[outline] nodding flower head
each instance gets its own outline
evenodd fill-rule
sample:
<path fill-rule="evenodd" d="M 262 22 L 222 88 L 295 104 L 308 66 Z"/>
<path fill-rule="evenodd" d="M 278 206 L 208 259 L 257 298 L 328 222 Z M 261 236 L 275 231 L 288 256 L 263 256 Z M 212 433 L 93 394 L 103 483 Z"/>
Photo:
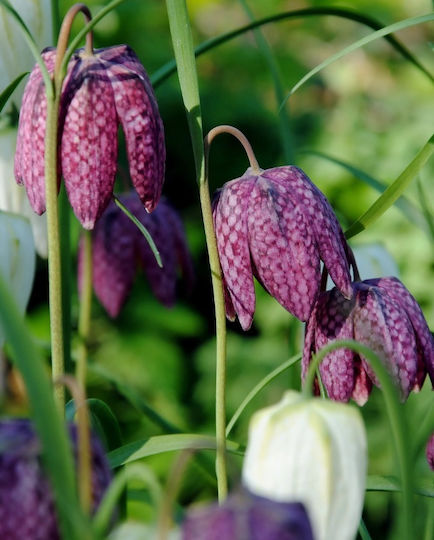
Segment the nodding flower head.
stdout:
<path fill-rule="evenodd" d="M 363 281 L 353 283 L 354 297 L 349 301 L 335 288 L 321 294 L 307 325 L 303 358 L 303 375 L 306 375 L 312 354 L 336 339 L 353 339 L 371 348 L 382 360 L 398 387 L 403 400 L 407 398 L 410 391 L 420 389 L 428 372 L 434 385 L 434 342 L 422 312 L 415 299 L 397 278 L 390 277 Z M 352 397 L 360 406 L 367 401 L 373 383 L 378 385 L 378 381 L 373 371 L 365 359 L 349 349 L 339 349 L 327 354 L 319 368 L 322 381 L 330 398 L 340 401 L 347 401 Z"/>
<path fill-rule="evenodd" d="M 119 197 L 121 201 L 128 209 L 146 228 L 153 239 L 161 257 L 163 268 L 159 267 L 154 255 L 147 241 L 134 223 L 112 201 L 96 225 L 92 233 L 93 286 L 96 295 L 110 316 L 117 317 L 132 287 L 138 263 L 142 267 L 148 279 L 152 292 L 163 305 L 170 307 L 175 303 L 178 266 L 182 269 L 185 287 L 190 290 L 193 280 L 193 268 L 185 237 L 182 223 L 176 211 L 163 199 L 151 214 L 147 213 L 141 202 L 134 193 Z M 82 246 L 80 246 L 79 257 L 79 281 L 81 281 L 82 263 Z"/>
<path fill-rule="evenodd" d="M 304 322 L 308 319 L 319 293 L 320 281 L 320 259 L 324 263 L 331 277 L 345 297 L 350 298 L 352 293 L 345 241 L 341 228 L 327 199 L 301 170 L 290 165 L 266 170 L 255 173 L 250 167 L 242 177 L 226 183 L 218 193 L 213 204 L 213 214 L 219 254 L 223 274 L 226 297 L 226 314 L 232 321 L 236 314 L 244 331 L 250 327 L 255 309 L 255 298 L 253 276 L 289 311 Z"/>
<path fill-rule="evenodd" d="M 126 45 L 96 50 L 92 56 L 81 50 L 76 51 L 69 62 L 67 74 L 63 84 L 60 105 L 59 128 L 60 161 L 59 174 L 63 174 L 69 199 L 76 215 L 85 228 L 91 229 L 108 204 L 112 195 L 115 176 L 118 148 L 118 124 L 122 124 L 125 135 L 131 178 L 135 188 L 147 210 L 152 212 L 158 201 L 161 193 L 164 176 L 165 150 L 163 127 L 155 97 L 148 77 L 134 52 Z M 24 93 L 20 116 L 15 163 L 15 174 L 17 182 L 25 185 L 31 205 L 38 214 L 45 212 L 44 161 L 44 148 L 47 105 L 41 69 L 36 65 L 31 74 Z M 53 73 L 56 54 L 56 49 L 46 49 L 42 56 L 49 72 Z"/>
<path fill-rule="evenodd" d="M 58 540 L 59 532 L 52 491 L 49 480 L 41 464 L 42 446 L 29 419 L 2 419 L 0 423 L 0 538 L 11 540 L 33 539 Z M 111 480 L 111 472 L 101 444 L 97 438 L 92 435 L 91 442 L 92 491 L 93 511 L 97 508 Z M 70 425 L 69 429 L 75 456 L 77 452 L 77 433 L 76 426 Z"/>

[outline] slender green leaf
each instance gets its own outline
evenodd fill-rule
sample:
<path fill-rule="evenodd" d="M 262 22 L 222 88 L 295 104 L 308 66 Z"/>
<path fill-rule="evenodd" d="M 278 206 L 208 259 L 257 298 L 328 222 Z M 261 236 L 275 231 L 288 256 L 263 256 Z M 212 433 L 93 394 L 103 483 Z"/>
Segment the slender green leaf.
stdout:
<path fill-rule="evenodd" d="M 307 150 L 300 152 L 315 156 L 316 156 L 338 165 L 350 172 L 354 177 L 364 182 L 381 193 L 387 190 L 387 185 L 379 181 L 364 171 L 340 159 L 328 155 L 321 152 Z M 408 199 L 404 196 L 401 195 L 394 203 L 402 212 L 409 221 L 426 231 L 427 228 L 424 217 L 420 210 Z"/>
<path fill-rule="evenodd" d="M 379 218 L 401 195 L 425 164 L 432 154 L 434 147 L 434 136 L 432 136 L 413 160 L 400 175 L 373 204 L 345 233 L 346 237 L 350 238 L 356 235 L 365 229 Z"/>
<path fill-rule="evenodd" d="M 400 492 L 401 490 L 398 479 L 392 476 L 368 475 L 366 485 L 366 491 Z M 434 498 L 434 486 L 432 481 L 428 478 L 419 481 L 414 487 L 414 492 L 424 497 Z"/>
<path fill-rule="evenodd" d="M 25 72 L 21 74 L 13 81 L 6 87 L 0 95 L 0 112 L 2 111 L 6 104 L 8 100 L 18 85 L 21 81 L 28 73 L 29 72 Z"/>
<path fill-rule="evenodd" d="M 419 177 L 417 184 L 418 192 L 418 196 L 422 209 L 428 228 L 432 241 L 434 241 L 434 217 L 428 203 L 429 199 L 426 195 L 425 191 L 423 187 L 421 179 Z"/>
<path fill-rule="evenodd" d="M 178 76 L 187 117 L 192 142 L 196 171 L 196 175 L 199 183 L 204 174 L 204 156 L 203 139 L 202 120 L 196 66 L 194 59 L 194 51 L 190 25 L 184 4 L 184 1 L 174 0 L 166 0 L 167 9 L 172 40 L 178 72 Z"/>
<path fill-rule="evenodd" d="M 434 13 L 406 19 L 397 23 L 385 27 L 355 42 L 349 46 L 339 51 L 318 65 L 307 73 L 288 93 L 281 105 L 282 108 L 291 95 L 306 82 L 316 74 L 336 61 L 348 54 L 374 41 L 379 38 L 386 36 L 396 31 L 413 26 L 434 20 Z"/>
<path fill-rule="evenodd" d="M 123 446 L 109 453 L 108 457 L 110 465 L 113 468 L 153 455 L 168 452 L 190 449 L 195 450 L 216 449 L 216 441 L 214 437 L 195 434 L 186 434 L 176 434 L 156 436 L 146 439 L 136 441 Z M 227 440 L 227 450 L 234 453 L 238 453 L 240 448 L 238 444 Z"/>
<path fill-rule="evenodd" d="M 362 540 L 371 540 L 371 537 L 367 528 L 363 520 L 363 519 L 360 520 L 359 529 L 359 533 L 361 537 Z"/>
<path fill-rule="evenodd" d="M 361 23 L 375 30 L 381 29 L 384 25 L 372 18 L 356 11 L 332 7 L 316 7 L 278 13 L 274 15 L 262 18 L 244 26 L 206 41 L 199 45 L 194 52 L 197 57 L 212 49 L 260 26 L 290 19 L 326 15 L 335 16 Z M 385 35 L 384 38 L 403 56 L 411 62 L 431 80 L 434 80 L 433 76 L 412 54 L 401 42 L 391 35 Z M 157 86 L 175 72 L 177 67 L 174 59 L 167 63 L 151 76 L 152 85 Z"/>
<path fill-rule="evenodd" d="M 279 375 L 296 363 L 301 360 L 301 354 L 297 354 L 288 360 L 283 363 L 274 370 L 268 374 L 249 392 L 235 412 L 231 419 L 227 425 L 226 430 L 226 437 L 228 437 L 233 427 L 240 416 L 246 407 L 257 395 L 257 394 Z"/>
<path fill-rule="evenodd" d="M 164 267 L 163 266 L 161 256 L 151 235 L 147 229 L 126 207 L 116 196 L 113 196 L 115 204 L 120 208 L 123 213 L 134 223 L 143 235 L 147 241 L 152 252 L 160 268 Z"/>
<path fill-rule="evenodd" d="M 65 427 L 62 423 L 54 401 L 51 385 L 44 365 L 36 350 L 26 327 L 11 297 L 1 274 L 0 277 L 0 322 L 10 347 L 12 359 L 24 379 L 29 399 L 33 419 L 43 447 L 43 461 L 51 480 L 55 495 L 55 501 L 59 515 L 64 538 L 78 540 L 86 528 L 84 518 L 78 506 L 78 501 L 75 488 L 74 467 L 71 452 Z"/>

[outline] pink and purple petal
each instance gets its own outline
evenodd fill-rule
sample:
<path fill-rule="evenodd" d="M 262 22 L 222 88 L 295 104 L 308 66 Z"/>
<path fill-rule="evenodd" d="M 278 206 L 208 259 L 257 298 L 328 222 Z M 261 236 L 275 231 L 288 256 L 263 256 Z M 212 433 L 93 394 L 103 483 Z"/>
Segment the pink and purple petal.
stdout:
<path fill-rule="evenodd" d="M 402 399 L 406 399 L 416 381 L 418 358 L 413 330 L 406 314 L 395 302 L 382 293 L 378 288 L 361 283 L 358 285 L 357 300 L 357 306 L 354 311 L 354 335 L 355 339 L 369 347 L 383 360 L 388 371 L 399 387 Z M 373 370 L 369 365 L 366 359 L 362 358 L 366 370 L 373 382 L 378 385 L 378 381 Z"/>
<path fill-rule="evenodd" d="M 214 205 L 214 223 L 221 266 L 232 303 L 241 325 L 244 330 L 249 329 L 252 322 L 255 305 L 255 296 L 252 270 L 248 240 L 247 221 L 247 209 L 250 203 L 250 196 L 256 177 L 247 177 L 227 183 L 220 192 L 217 201 Z"/>
<path fill-rule="evenodd" d="M 98 74 L 93 70 L 95 62 L 92 58 L 92 64 L 88 65 L 83 61 L 82 73 L 83 81 L 70 100 L 65 116 L 61 148 L 62 168 L 69 199 L 75 214 L 85 229 L 92 229 L 110 201 L 112 194 L 116 169 L 117 147 L 117 120 L 112 88 L 107 78 L 103 73 Z"/>
<path fill-rule="evenodd" d="M 319 258 L 308 225 L 300 208 L 292 203 L 285 188 L 266 177 L 266 171 L 257 178 L 250 196 L 247 218 L 250 250 L 258 278 L 266 289 L 289 311 L 303 321 L 307 321 L 318 293 L 318 284 L 320 279 Z"/>

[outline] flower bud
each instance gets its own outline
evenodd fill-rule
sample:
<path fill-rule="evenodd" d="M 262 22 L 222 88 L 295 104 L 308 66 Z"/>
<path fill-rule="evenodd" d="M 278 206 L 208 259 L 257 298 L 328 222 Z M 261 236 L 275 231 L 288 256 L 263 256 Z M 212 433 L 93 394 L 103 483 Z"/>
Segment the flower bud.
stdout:
<path fill-rule="evenodd" d="M 254 415 L 250 425 L 248 443 L 243 468 L 243 483 L 251 492 L 277 501 L 288 502 L 297 501 L 304 504 L 309 515 L 315 540 L 348 540 L 355 537 L 363 507 L 367 458 L 366 437 L 361 415 L 357 409 L 344 404 L 317 398 L 309 399 L 294 391 L 286 392 L 280 403 L 259 411 Z"/>

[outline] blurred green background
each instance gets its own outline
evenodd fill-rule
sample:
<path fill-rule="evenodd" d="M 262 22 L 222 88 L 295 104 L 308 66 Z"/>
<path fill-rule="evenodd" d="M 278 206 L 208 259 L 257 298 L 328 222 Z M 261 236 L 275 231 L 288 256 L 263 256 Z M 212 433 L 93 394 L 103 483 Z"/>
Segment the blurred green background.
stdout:
<path fill-rule="evenodd" d="M 111 320 L 94 300 L 88 395 L 107 401 L 119 419 L 124 442 L 165 432 L 163 426 L 142 411 L 148 405 L 177 428 L 190 432 L 214 433 L 214 330 L 212 297 L 191 147 L 177 78 L 175 74 L 155 89 L 165 127 L 167 154 L 165 194 L 181 213 L 195 265 L 196 281 L 192 294 L 188 296 L 179 282 L 179 302 L 169 311 L 155 301 L 142 273 L 138 274 L 130 297 L 118 319 Z M 432 82 L 383 40 L 378 40 L 331 65 L 295 93 L 284 108 L 292 131 L 290 152 L 295 165 L 300 166 L 328 197 L 345 230 L 380 194 L 340 165 L 310 152 L 319 152 L 350 164 L 387 185 L 399 175 L 432 134 L 433 103 Z M 205 131 L 219 124 L 231 124 L 242 130 L 251 142 L 262 168 L 286 164 L 272 76 L 252 33 L 247 33 L 201 56 L 197 63 Z M 395 207 L 351 242 L 352 246 L 380 242 L 396 260 L 401 280 L 418 300 L 432 329 L 434 324 L 433 231 L 424 214 L 432 213 L 433 159 L 404 195 L 419 209 L 417 225 Z M 303 327 L 258 286 L 257 308 L 252 329 L 244 334 L 237 323 L 229 323 L 227 408 L 229 419 L 248 391 L 264 376 L 302 348 Z M 261 28 L 273 54 L 286 92 L 314 65 L 372 31 L 361 24 L 332 16 L 316 16 L 271 24 Z M 173 54 L 164 1 L 127 0 L 95 28 L 96 47 L 127 42 L 137 53 L 151 77 Z M 429 0 L 321 1 L 248 0 L 248 4 L 256 18 L 306 7 L 335 6 L 358 10 L 385 25 L 432 10 Z M 242 3 L 233 0 L 188 0 L 196 44 L 250 22 Z M 370 474 L 394 474 L 394 455 L 380 392 L 376 388 L 363 412 L 369 430 Z M 223 136 L 212 145 L 209 177 L 212 190 L 243 174 L 248 165 L 243 150 L 234 138 Z M 231 437 L 245 445 L 249 417 L 255 409 L 277 401 L 289 386 L 300 388 L 299 366 L 280 376 L 257 396 L 236 425 Z M 367 495 L 365 518 L 374 538 L 392 537 L 396 498 L 382 493 Z M 27 318 L 42 347 L 49 342 L 46 296 L 46 262 L 39 259 L 36 284 Z M 399 32 L 397 36 L 431 72 L 433 26 L 425 24 Z M 213 485 L 207 485 L 194 466 L 186 475 L 180 499 L 184 503 L 215 495 Z M 420 395 L 411 395 L 407 409 L 410 415 L 424 415 L 432 403 L 428 382 Z M 148 460 L 164 480 L 174 456 L 170 454 Z M 147 504 L 132 495 L 129 509 L 138 519 L 152 512 Z M 72 270 L 74 276 L 79 226 L 73 215 Z M 230 458 L 231 485 L 238 484 L 240 460 Z M 416 464 L 417 477 L 430 474 L 420 449 Z M 77 324 L 77 291 L 73 280 L 73 326 Z M 95 13 L 104 3 L 91 0 L 87 3 Z M 9 400 L 9 409 L 21 408 L 20 401 Z M 62 1 L 63 14 L 73 2 Z M 120 165 L 128 170 L 124 150 Z M 422 517 L 425 502 L 421 500 L 418 511 Z M 417 425 L 412 425 L 412 435 L 417 436 Z"/>

